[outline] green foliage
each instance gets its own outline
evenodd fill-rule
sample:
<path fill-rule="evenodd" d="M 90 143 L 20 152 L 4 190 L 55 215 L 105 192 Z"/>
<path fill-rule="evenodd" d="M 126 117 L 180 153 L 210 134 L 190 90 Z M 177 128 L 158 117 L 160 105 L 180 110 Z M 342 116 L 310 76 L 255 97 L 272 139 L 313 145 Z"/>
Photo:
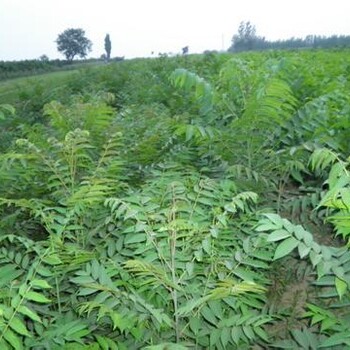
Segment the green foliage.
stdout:
<path fill-rule="evenodd" d="M 15 110 L 14 107 L 8 104 L 1 104 L 0 107 L 0 121 L 5 119 L 5 116 L 6 114 L 13 115 L 15 114 Z"/>
<path fill-rule="evenodd" d="M 205 81 L 205 80 L 194 73 L 190 72 L 185 69 L 178 68 L 170 75 L 170 80 L 175 87 L 183 89 L 184 91 L 188 93 L 194 90 L 194 102 L 198 103 L 199 113 L 204 115 L 211 111 L 213 107 L 213 90 L 210 84 Z"/>
<path fill-rule="evenodd" d="M 276 249 L 273 259 L 276 260 L 286 256 L 297 248 L 299 257 L 302 259 L 308 256 L 314 268 L 316 267 L 319 281 L 325 276 L 329 275 L 333 277 L 333 282 L 338 294 L 340 298 L 347 292 L 347 275 L 348 271 L 347 262 L 350 258 L 350 254 L 347 249 L 323 246 L 315 242 L 311 233 L 305 230 L 299 225 L 292 225 L 287 219 L 283 219 L 279 216 L 275 214 L 265 214 L 266 218 L 261 220 L 256 228 L 260 232 L 272 232 L 265 238 L 270 242 L 279 242 Z M 340 280 L 346 283 L 345 285 L 341 284 Z"/>
<path fill-rule="evenodd" d="M 310 162 L 312 167 L 317 170 L 321 171 L 331 166 L 328 178 L 326 182 L 328 186 L 328 190 L 319 204 L 320 207 L 326 207 L 329 211 L 328 220 L 335 226 L 336 234 L 341 236 L 344 239 L 349 239 L 350 231 L 350 224 L 349 220 L 350 208 L 350 176 L 348 171 L 349 163 L 349 158 L 345 161 L 341 160 L 337 154 L 327 149 L 317 149 L 312 155 Z"/>
<path fill-rule="evenodd" d="M 118 255 L 134 258 L 125 262 L 125 268 L 135 278 L 129 279 L 133 290 L 138 290 L 138 297 L 148 301 L 153 294 L 158 306 L 167 311 L 169 321 L 172 317 L 176 340 L 184 339 L 205 346 L 220 347 L 219 342 L 237 344 L 243 340 L 267 337 L 261 328 L 253 329 L 238 319 L 237 314 L 244 315 L 250 308 L 258 324 L 269 322 L 270 318 L 262 315 L 258 317 L 253 309 L 262 307 L 260 294 L 266 290 L 258 283 L 263 282 L 253 270 L 258 269 L 267 269 L 268 265 L 260 258 L 259 251 L 265 260 L 272 256 L 266 251 L 266 245 L 257 238 L 241 236 L 237 231 L 236 239 L 230 238 L 230 216 L 249 209 L 248 203 L 256 201 L 256 195 L 249 193 L 232 196 L 232 185 L 228 182 L 222 183 L 193 176 L 178 182 L 178 172 L 169 172 L 157 175 L 153 181 L 144 185 L 142 192 L 125 199 L 110 199 L 105 202 L 112 210 L 114 226 L 120 227 L 125 237 L 119 239 Z M 237 330 L 237 335 L 227 335 L 225 318 L 231 319 Z M 160 314 L 154 327 L 166 326 Z M 231 248 L 236 250 L 235 257 L 230 259 L 226 252 Z M 194 329 L 191 323 L 199 321 L 198 317 L 205 318 Z M 203 336 L 192 332 L 199 327 L 203 330 Z M 256 252 L 249 254 L 249 246 L 256 246 Z M 166 335 L 173 336 L 170 330 L 163 332 L 163 340 Z M 250 328 L 248 338 L 244 334 L 245 327 Z M 217 339 L 208 336 L 215 330 Z M 202 270 L 207 271 L 207 276 L 202 275 Z M 222 326 L 216 324 L 222 319 Z M 224 207 L 223 212 L 218 207 Z"/>
<path fill-rule="evenodd" d="M 348 325 L 349 313 L 350 257 L 347 243 L 349 235 L 348 112 L 348 59 L 345 53 L 318 52 L 286 53 L 269 52 L 263 55 L 212 55 L 133 60 L 82 71 L 51 88 L 48 82 L 41 81 L 20 90 L 21 101 L 15 101 L 16 113 L 5 104 L 0 161 L 0 349 L 243 349 L 258 348 L 303 349 L 342 348 L 349 346 Z"/>
<path fill-rule="evenodd" d="M 278 242 L 273 260 L 281 259 L 296 249 L 300 259 L 308 258 L 316 272 L 318 277 L 314 283 L 321 291 L 320 297 L 329 299 L 338 296 L 341 304 L 330 306 L 336 309 L 341 306 L 348 308 L 350 278 L 349 269 L 350 254 L 347 246 L 339 247 L 319 245 L 312 234 L 299 225 L 295 225 L 275 214 L 266 214 L 257 227 L 258 232 L 269 232 L 266 239 L 271 242 Z M 316 149 L 309 160 L 312 168 L 322 173 L 326 169 L 331 168 L 327 181 L 328 189 L 321 198 L 319 208 L 325 207 L 329 209 L 327 220 L 333 224 L 337 235 L 341 235 L 343 239 L 347 239 L 349 234 L 349 213 L 348 198 L 349 174 L 347 170 L 348 163 L 341 160 L 337 154 L 327 149 Z M 328 348 L 349 345 L 349 340 L 346 332 L 348 311 L 343 315 L 315 305 L 308 304 L 309 311 L 303 316 L 311 318 L 311 326 L 318 325 L 320 333 L 327 336 L 318 339 L 312 336 L 313 341 L 309 344 L 310 334 L 296 333 L 292 335 L 298 343 L 305 348 L 309 346 L 316 348 Z M 280 347 L 283 343 L 278 343 Z"/>

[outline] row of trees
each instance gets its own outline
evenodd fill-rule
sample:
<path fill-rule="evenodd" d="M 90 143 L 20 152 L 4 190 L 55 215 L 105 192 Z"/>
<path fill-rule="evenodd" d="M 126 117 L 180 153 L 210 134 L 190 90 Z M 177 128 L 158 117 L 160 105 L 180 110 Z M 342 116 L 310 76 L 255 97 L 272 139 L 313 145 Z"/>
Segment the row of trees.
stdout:
<path fill-rule="evenodd" d="M 92 48 L 92 43 L 85 35 L 85 31 L 80 28 L 70 28 L 65 30 L 65 31 L 58 35 L 56 42 L 58 51 L 64 55 L 68 61 L 72 61 L 77 55 L 81 58 L 85 58 Z M 110 60 L 112 46 L 109 34 L 107 34 L 104 41 L 105 45 L 104 45 L 106 53 L 105 57 L 107 61 Z"/>
<path fill-rule="evenodd" d="M 49 56 L 43 55 L 36 59 L 16 61 L 0 61 L 0 80 L 10 79 L 19 77 L 28 76 L 62 70 L 73 69 L 77 66 L 70 61 L 58 59 L 49 59 Z M 89 60 L 84 60 L 84 62 L 92 62 L 96 59 L 87 59 Z M 80 65 L 80 61 L 73 61 Z"/>
<path fill-rule="evenodd" d="M 248 21 L 240 23 L 237 34 L 233 36 L 231 45 L 228 50 L 230 52 L 236 52 L 256 50 L 277 49 L 300 48 L 319 48 L 342 47 L 350 47 L 350 36 L 339 36 L 335 35 L 330 37 L 310 35 L 304 38 L 292 38 L 285 40 L 270 41 L 263 37 L 257 35 L 256 27 Z M 81 58 L 85 58 L 92 48 L 92 43 L 85 35 L 85 31 L 80 28 L 76 29 L 70 28 L 59 34 L 56 41 L 58 50 L 65 56 L 68 61 L 72 61 L 77 55 Z M 104 45 L 106 53 L 102 57 L 109 62 L 111 55 L 111 50 L 112 46 L 109 34 L 106 34 Z M 183 54 L 188 53 L 188 45 L 183 49 Z"/>
<path fill-rule="evenodd" d="M 241 22 L 239 26 L 237 34 L 234 35 L 232 39 L 232 44 L 228 50 L 230 52 L 236 52 L 256 50 L 279 49 L 315 48 L 347 47 L 350 47 L 350 36 L 342 35 L 341 36 L 335 35 L 330 37 L 322 36 L 309 35 L 304 38 L 291 38 L 284 40 L 270 41 L 263 37 L 257 35 L 256 27 L 248 21 L 249 22 Z"/>

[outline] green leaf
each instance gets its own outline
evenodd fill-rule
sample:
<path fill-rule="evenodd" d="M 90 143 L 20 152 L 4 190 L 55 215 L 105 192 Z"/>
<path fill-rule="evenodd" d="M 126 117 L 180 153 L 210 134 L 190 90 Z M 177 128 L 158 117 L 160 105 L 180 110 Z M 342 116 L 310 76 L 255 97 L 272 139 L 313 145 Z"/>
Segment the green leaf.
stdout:
<path fill-rule="evenodd" d="M 205 296 L 203 297 L 191 299 L 188 301 L 177 310 L 177 314 L 183 317 L 183 316 L 188 315 L 195 309 L 197 308 L 204 303 L 209 299 L 209 296 Z"/>
<path fill-rule="evenodd" d="M 10 348 L 9 344 L 3 339 L 0 339 L 0 349 L 3 350 L 11 350 L 14 348 Z"/>
<path fill-rule="evenodd" d="M 312 325 L 316 324 L 324 320 L 326 317 L 325 315 L 321 315 L 317 314 L 313 316 L 312 319 L 311 325 Z M 307 316 L 306 313 L 305 316 Z"/>
<path fill-rule="evenodd" d="M 202 323 L 200 319 L 196 317 L 190 317 L 189 321 L 190 329 L 191 329 L 193 333 L 197 334 L 199 331 L 201 327 Z"/>
<path fill-rule="evenodd" d="M 343 344 L 347 344 L 347 342 L 349 339 L 349 333 L 347 332 L 343 332 L 333 335 L 321 343 L 318 347 L 321 348 L 326 348 L 330 349 L 335 346 Z"/>
<path fill-rule="evenodd" d="M 346 207 L 347 211 L 348 210 L 350 209 L 350 189 L 346 187 L 347 188 L 343 188 L 340 190 L 341 198 L 343 203 Z"/>
<path fill-rule="evenodd" d="M 273 259 L 276 260 L 281 258 L 287 255 L 291 252 L 298 246 L 299 242 L 298 240 L 293 237 L 290 237 L 278 245 L 278 246 L 275 252 L 274 257 Z"/>
<path fill-rule="evenodd" d="M 341 266 L 334 266 L 334 265 L 333 263 L 332 270 L 336 277 L 340 278 L 338 279 L 343 279 L 344 277 L 344 268 Z M 334 263 L 337 264 L 337 263 L 338 262 Z"/>
<path fill-rule="evenodd" d="M 22 274 L 22 272 L 16 269 L 16 266 L 8 264 L 8 265 L 1 266 L 0 273 L 0 287 L 8 285 L 10 282 L 14 280 Z"/>
<path fill-rule="evenodd" d="M 336 319 L 328 317 L 321 322 L 321 327 L 320 332 L 323 333 L 327 330 L 330 329 L 331 329 L 338 323 Z"/>
<path fill-rule="evenodd" d="M 186 141 L 188 141 L 192 139 L 194 133 L 195 127 L 192 125 L 186 125 Z"/>
<path fill-rule="evenodd" d="M 22 305 L 18 307 L 17 311 L 21 314 L 28 317 L 34 321 L 42 323 L 41 319 L 34 311 L 23 305 Z"/>
<path fill-rule="evenodd" d="M 243 280 L 253 281 L 258 279 L 261 278 L 261 275 L 253 271 L 249 271 L 248 269 L 240 267 L 237 267 L 231 272 L 235 275 Z"/>
<path fill-rule="evenodd" d="M 119 341 L 118 344 L 115 344 L 117 343 L 112 340 L 113 339 L 107 338 L 105 336 L 105 339 L 108 343 L 110 349 L 108 350 L 127 350 L 127 348 L 123 343 L 122 345 Z"/>
<path fill-rule="evenodd" d="M 279 226 L 277 226 L 273 223 L 269 222 L 265 223 L 266 222 L 262 223 L 258 226 L 256 227 L 256 231 L 259 232 L 269 231 L 274 230 L 281 229 L 281 227 Z"/>
<path fill-rule="evenodd" d="M 214 204 L 215 203 L 211 200 L 207 198 L 203 197 L 199 197 L 197 200 L 197 202 L 207 206 L 212 207 Z"/>
<path fill-rule="evenodd" d="M 208 303 L 208 305 L 212 311 L 218 319 L 222 319 L 223 317 L 223 312 L 222 305 L 221 301 L 217 300 L 210 300 Z"/>
<path fill-rule="evenodd" d="M 21 338 L 9 329 L 7 327 L 7 329 L 3 334 L 4 339 L 16 350 L 23 350 L 23 344 Z"/>
<path fill-rule="evenodd" d="M 15 316 L 14 316 L 9 324 L 10 328 L 19 334 L 27 337 L 31 337 L 31 336 L 23 322 L 18 318 Z"/>
<path fill-rule="evenodd" d="M 268 335 L 263 328 L 255 326 L 254 327 L 254 332 L 262 339 L 266 342 L 270 341 L 269 340 L 269 336 Z"/>
<path fill-rule="evenodd" d="M 303 237 L 303 239 L 307 247 L 311 247 L 313 243 L 313 237 L 311 233 L 307 231 L 305 231 Z"/>
<path fill-rule="evenodd" d="M 294 227 L 294 232 L 295 236 L 299 241 L 303 239 L 304 239 L 305 233 L 306 232 L 301 225 L 298 225 Z"/>
<path fill-rule="evenodd" d="M 212 253 L 211 252 L 211 241 L 210 237 L 208 237 L 202 241 L 202 247 L 204 251 L 208 254 Z"/>
<path fill-rule="evenodd" d="M 288 237 L 291 237 L 291 234 L 287 231 L 283 229 L 279 229 L 281 230 L 277 230 L 268 235 L 267 240 L 267 241 L 272 242 L 278 241 L 284 239 Z"/>
<path fill-rule="evenodd" d="M 54 254 L 51 254 L 53 255 L 47 256 L 42 259 L 43 261 L 44 262 L 49 265 L 53 265 L 51 266 L 62 264 L 62 262 L 58 255 Z"/>
<path fill-rule="evenodd" d="M 290 233 L 293 233 L 295 228 L 295 227 L 290 221 L 286 219 L 282 219 L 284 228 Z"/>
<path fill-rule="evenodd" d="M 277 228 L 282 228 L 284 225 L 284 220 L 277 214 L 273 214 L 269 213 L 271 214 L 264 214 L 264 216 L 268 218 Z"/>
<path fill-rule="evenodd" d="M 235 326 L 231 328 L 231 337 L 235 344 L 239 345 L 240 340 L 243 336 L 243 332 L 241 327 Z"/>
<path fill-rule="evenodd" d="M 313 251 L 311 251 L 309 256 L 313 266 L 314 268 L 322 259 L 322 255 L 320 254 L 318 254 Z"/>
<path fill-rule="evenodd" d="M 225 349 L 227 348 L 227 345 L 231 339 L 231 333 L 230 328 L 226 327 L 222 329 L 220 339 L 222 344 Z"/>
<path fill-rule="evenodd" d="M 210 308 L 206 306 L 202 308 L 201 313 L 205 320 L 206 320 L 212 324 L 212 325 L 216 325 L 218 321 L 217 320 L 214 314 Z"/>
<path fill-rule="evenodd" d="M 335 277 L 335 283 L 336 289 L 340 299 L 342 299 L 342 298 L 348 289 L 348 287 L 347 283 L 343 280 L 337 277 Z"/>
<path fill-rule="evenodd" d="M 330 248 L 325 246 L 321 246 L 322 259 L 328 261 L 332 259 L 332 252 Z"/>
<path fill-rule="evenodd" d="M 193 262 L 190 262 L 186 263 L 186 270 L 189 277 L 192 277 L 193 276 L 195 264 Z"/>
<path fill-rule="evenodd" d="M 147 238 L 146 234 L 145 233 L 142 233 L 138 234 L 128 234 L 125 238 L 124 242 L 125 244 L 129 244 L 145 242 Z"/>
<path fill-rule="evenodd" d="M 116 312 L 111 311 L 109 314 L 110 317 L 113 323 L 113 330 L 118 329 L 119 329 L 122 331 L 127 328 L 127 319 L 118 313 Z"/>
<path fill-rule="evenodd" d="M 306 246 L 303 242 L 300 242 L 298 246 L 298 252 L 301 259 L 302 259 L 306 256 L 308 255 L 311 250 L 311 248 Z"/>
<path fill-rule="evenodd" d="M 303 349 L 309 349 L 310 345 L 309 343 L 309 339 L 306 334 L 307 331 L 293 330 L 291 332 L 294 338 L 297 342 L 302 348 Z"/>
<path fill-rule="evenodd" d="M 90 276 L 76 276 L 78 277 L 71 278 L 70 281 L 77 284 L 83 284 L 81 285 L 95 283 L 96 281 Z"/>
<path fill-rule="evenodd" d="M 250 326 L 243 326 L 242 329 L 245 335 L 251 340 L 253 340 L 255 337 L 255 335 L 252 327 Z"/>
<path fill-rule="evenodd" d="M 78 295 L 81 296 L 85 296 L 90 295 L 97 292 L 97 289 L 89 288 L 80 288 L 79 291 Z"/>
<path fill-rule="evenodd" d="M 24 297 L 28 300 L 34 301 L 40 303 L 50 303 L 51 301 L 51 300 L 47 298 L 43 295 L 39 293 L 31 291 L 30 291 L 23 295 L 23 297 Z"/>
<path fill-rule="evenodd" d="M 210 332 L 210 346 L 213 347 L 217 347 L 214 345 L 218 344 L 218 343 L 220 339 L 221 334 L 221 330 L 219 329 L 215 329 Z"/>
<path fill-rule="evenodd" d="M 13 307 L 15 309 L 21 304 L 22 300 L 21 296 L 17 294 L 18 295 L 16 295 L 12 298 L 11 299 L 11 307 Z"/>
<path fill-rule="evenodd" d="M 45 277 L 49 277 L 53 276 L 53 274 L 51 270 L 43 266 L 39 266 L 36 270 L 36 271 L 40 276 Z"/>
<path fill-rule="evenodd" d="M 99 278 L 100 270 L 100 265 L 96 259 L 94 259 L 93 261 L 92 259 L 91 266 L 91 274 L 94 280 L 97 280 Z"/>
<path fill-rule="evenodd" d="M 36 288 L 48 289 L 52 288 L 47 282 L 47 281 L 40 279 L 41 280 L 37 279 L 35 279 L 30 282 L 31 287 Z"/>
<path fill-rule="evenodd" d="M 96 334 L 96 339 L 102 350 L 109 350 L 108 342 L 106 341 L 104 337 L 97 335 Z"/>

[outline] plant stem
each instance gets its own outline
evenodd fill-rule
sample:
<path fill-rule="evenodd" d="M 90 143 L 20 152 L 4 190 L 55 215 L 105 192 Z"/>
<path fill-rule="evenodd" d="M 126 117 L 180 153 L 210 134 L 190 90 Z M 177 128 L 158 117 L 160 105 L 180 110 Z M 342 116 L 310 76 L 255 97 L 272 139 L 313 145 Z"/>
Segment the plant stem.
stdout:
<path fill-rule="evenodd" d="M 175 229 L 171 229 L 170 242 L 170 254 L 171 264 L 170 262 L 171 268 L 172 281 L 176 286 L 178 282 L 176 276 L 176 247 L 177 233 Z M 178 302 L 177 291 L 174 287 L 171 293 L 173 302 L 174 310 L 175 330 L 176 340 L 177 344 L 180 340 L 179 318 L 178 313 Z M 173 191 L 173 201 L 172 205 L 170 222 L 175 222 L 176 216 L 176 200 L 174 190 Z"/>

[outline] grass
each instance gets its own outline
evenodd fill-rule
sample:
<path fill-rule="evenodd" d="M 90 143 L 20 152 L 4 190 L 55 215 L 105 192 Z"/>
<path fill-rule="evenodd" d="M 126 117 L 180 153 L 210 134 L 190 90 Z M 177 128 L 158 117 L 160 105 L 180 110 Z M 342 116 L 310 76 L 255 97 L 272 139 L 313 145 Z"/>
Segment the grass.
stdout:
<path fill-rule="evenodd" d="M 0 103 L 15 103 L 18 99 L 18 92 L 38 83 L 44 83 L 47 88 L 50 89 L 54 87 L 63 85 L 73 76 L 78 73 L 79 69 L 73 70 L 56 72 L 48 73 L 37 76 L 28 77 L 22 78 L 17 78 L 0 83 Z"/>
<path fill-rule="evenodd" d="M 24 77 L 15 78 L 3 81 L 0 81 L 0 103 L 4 103 L 15 104 L 18 100 L 18 96 L 19 92 L 27 89 L 34 85 L 40 84 L 45 86 L 47 90 L 51 90 L 52 88 L 63 87 L 69 80 L 74 79 L 77 74 L 83 69 L 98 69 L 102 65 L 99 63 L 94 63 L 92 64 L 76 65 L 76 68 L 72 69 L 63 70 Z"/>

